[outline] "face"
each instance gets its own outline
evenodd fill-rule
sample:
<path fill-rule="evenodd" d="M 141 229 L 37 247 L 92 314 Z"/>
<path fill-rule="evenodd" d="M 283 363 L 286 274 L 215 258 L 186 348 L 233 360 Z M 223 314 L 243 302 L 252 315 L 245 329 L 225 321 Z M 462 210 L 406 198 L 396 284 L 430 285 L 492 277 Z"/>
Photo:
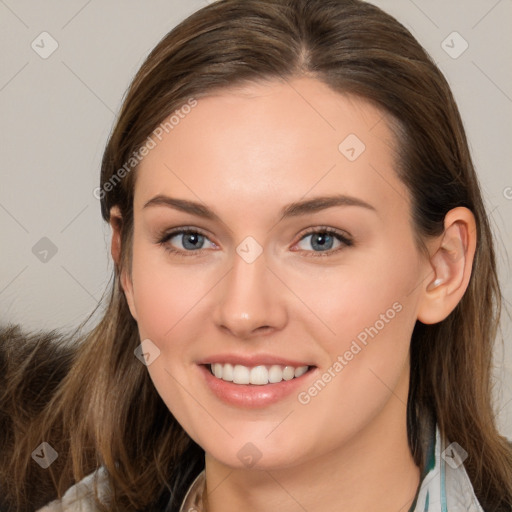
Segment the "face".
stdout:
<path fill-rule="evenodd" d="M 408 386 L 410 337 L 418 315 L 421 284 L 428 267 L 415 244 L 408 191 L 396 176 L 392 133 L 382 113 L 365 101 L 337 93 L 310 77 L 286 82 L 256 83 L 204 98 L 155 146 L 139 165 L 135 192 L 132 276 L 124 274 L 123 286 L 142 341 L 148 339 L 156 357 L 148 366 L 149 375 L 168 408 L 192 438 L 213 458 L 232 467 L 242 467 L 250 457 L 265 469 L 292 466 L 350 445 L 351 441 L 384 421 L 389 425 L 404 418 Z"/>

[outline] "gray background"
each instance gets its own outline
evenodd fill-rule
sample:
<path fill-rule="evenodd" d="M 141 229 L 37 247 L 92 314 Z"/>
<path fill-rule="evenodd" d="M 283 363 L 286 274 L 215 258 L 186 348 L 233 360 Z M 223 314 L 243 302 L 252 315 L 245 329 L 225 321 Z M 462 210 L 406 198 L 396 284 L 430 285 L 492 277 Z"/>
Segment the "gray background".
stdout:
<path fill-rule="evenodd" d="M 2 161 L 0 174 L 0 323 L 20 323 L 28 329 L 58 329 L 69 332 L 91 312 L 101 298 L 113 269 L 109 251 L 110 231 L 101 219 L 99 202 L 91 193 L 99 183 L 99 169 L 103 149 L 125 91 L 132 77 L 152 47 L 178 22 L 208 2 L 204 0 L 152 0 L 144 2 L 131 0 L 79 0 L 35 2 L 24 0 L 0 0 L 0 142 Z M 512 217 L 512 122 L 512 73 L 511 0 L 379 0 L 373 2 L 392 14 L 408 27 L 433 57 L 449 81 L 462 114 L 496 237 L 500 274 L 508 310 L 512 310 L 511 266 L 507 256 L 512 246 L 512 225 L 505 222 Z M 496 410 L 501 431 L 512 440 L 512 324 L 506 313 L 502 325 L 503 346 L 498 343 L 496 353 Z M 53 44 L 59 47 L 48 56 Z"/>

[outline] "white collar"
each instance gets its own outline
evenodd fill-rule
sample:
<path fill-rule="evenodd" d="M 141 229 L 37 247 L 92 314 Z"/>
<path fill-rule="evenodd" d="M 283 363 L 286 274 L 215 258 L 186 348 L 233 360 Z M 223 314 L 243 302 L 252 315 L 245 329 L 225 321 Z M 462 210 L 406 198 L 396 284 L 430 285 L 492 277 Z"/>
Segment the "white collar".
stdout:
<path fill-rule="evenodd" d="M 411 512 L 484 512 L 476 496 L 471 482 L 463 464 L 466 455 L 462 448 L 456 443 L 448 443 L 441 437 L 439 429 L 436 424 L 435 435 L 435 443 L 430 446 L 426 466 L 430 468 L 422 480 L 417 497 L 416 505 Z M 432 456 L 436 458 L 432 468 Z"/>

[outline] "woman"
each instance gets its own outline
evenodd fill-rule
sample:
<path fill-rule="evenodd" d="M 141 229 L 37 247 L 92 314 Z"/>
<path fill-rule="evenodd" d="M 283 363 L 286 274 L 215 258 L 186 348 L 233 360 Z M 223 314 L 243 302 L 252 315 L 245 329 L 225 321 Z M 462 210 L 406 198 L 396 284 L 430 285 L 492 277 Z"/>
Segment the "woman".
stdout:
<path fill-rule="evenodd" d="M 512 451 L 496 428 L 491 399 L 491 358 L 501 305 L 492 238 L 459 113 L 445 79 L 411 34 L 393 18 L 372 5 L 356 0 L 222 0 L 191 15 L 157 44 L 134 79 L 104 153 L 98 196 L 104 219 L 111 224 L 115 276 L 106 312 L 97 327 L 78 340 L 76 349 L 47 337 L 30 342 L 15 327 L 5 331 L 4 453 L 12 454 L 0 471 L 5 510 L 79 510 L 258 511 L 262 510 L 503 511 L 512 508 Z M 34 400 L 34 374 L 45 386 Z"/>

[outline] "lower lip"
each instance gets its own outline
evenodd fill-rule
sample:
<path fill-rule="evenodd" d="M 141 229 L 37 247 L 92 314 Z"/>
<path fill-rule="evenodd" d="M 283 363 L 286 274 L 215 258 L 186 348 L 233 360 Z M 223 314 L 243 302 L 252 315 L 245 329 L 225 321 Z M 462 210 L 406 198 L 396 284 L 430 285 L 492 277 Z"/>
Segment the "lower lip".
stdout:
<path fill-rule="evenodd" d="M 316 368 L 309 369 L 306 373 L 299 377 L 286 381 L 264 385 L 249 385 L 235 384 L 231 382 L 225 381 L 214 376 L 207 365 L 198 365 L 199 368 L 204 378 L 207 385 L 216 396 L 226 403 L 240 407 L 249 408 L 261 408 L 278 402 L 303 388 L 306 380 L 315 372 Z"/>

